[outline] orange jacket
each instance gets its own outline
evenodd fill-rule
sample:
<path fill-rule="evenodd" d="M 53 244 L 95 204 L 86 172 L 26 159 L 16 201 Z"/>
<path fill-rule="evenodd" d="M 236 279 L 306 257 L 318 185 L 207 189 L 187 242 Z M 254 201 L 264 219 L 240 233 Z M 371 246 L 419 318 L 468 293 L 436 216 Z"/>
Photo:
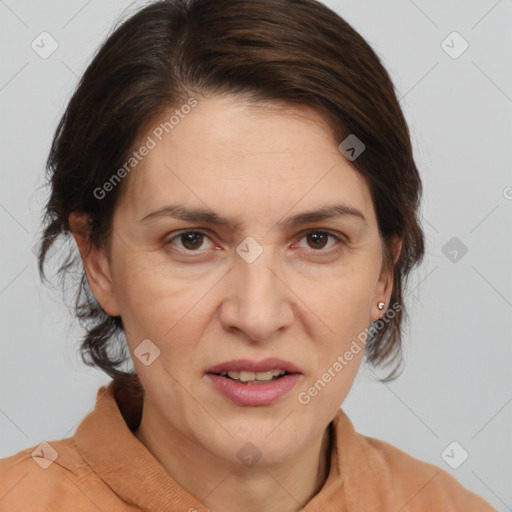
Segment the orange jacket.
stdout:
<path fill-rule="evenodd" d="M 133 512 L 137 511 L 158 512 L 208 512 L 207 508 L 178 484 L 134 435 L 125 421 L 134 416 L 118 398 L 111 383 L 98 389 L 95 408 L 80 424 L 72 437 L 40 444 L 0 460 L 0 512 L 99 512 Z M 322 488 L 301 511 L 314 512 L 367 512 L 458 511 L 487 512 L 495 510 L 479 496 L 466 489 L 444 470 L 414 458 L 389 444 L 357 433 L 341 408 L 332 423 L 334 440 L 328 477 Z"/>

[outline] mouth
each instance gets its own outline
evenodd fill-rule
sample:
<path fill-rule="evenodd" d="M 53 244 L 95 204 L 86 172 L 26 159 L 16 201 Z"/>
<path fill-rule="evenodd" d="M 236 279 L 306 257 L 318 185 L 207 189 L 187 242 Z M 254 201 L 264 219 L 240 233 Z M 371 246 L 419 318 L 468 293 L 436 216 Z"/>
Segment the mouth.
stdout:
<path fill-rule="evenodd" d="M 282 378 L 287 375 L 291 375 L 291 373 L 281 369 L 271 369 L 263 372 L 241 371 L 233 371 L 233 370 L 216 373 L 211 374 L 225 377 L 236 382 L 249 385 L 260 385 L 275 381 Z"/>
<path fill-rule="evenodd" d="M 287 374 L 302 374 L 301 369 L 296 365 L 288 361 L 277 358 L 268 358 L 261 361 L 255 361 L 247 359 L 240 359 L 224 362 L 216 365 L 207 370 L 206 373 L 224 376 L 231 379 L 254 383 L 269 381 L 279 378 Z"/>
<path fill-rule="evenodd" d="M 247 360 L 235 360 L 217 365 L 209 369 L 206 374 L 215 389 L 228 400 L 242 406 L 257 406 L 270 405 L 293 389 L 303 375 L 300 369 L 292 363 L 276 358 L 271 358 L 258 362 Z"/>

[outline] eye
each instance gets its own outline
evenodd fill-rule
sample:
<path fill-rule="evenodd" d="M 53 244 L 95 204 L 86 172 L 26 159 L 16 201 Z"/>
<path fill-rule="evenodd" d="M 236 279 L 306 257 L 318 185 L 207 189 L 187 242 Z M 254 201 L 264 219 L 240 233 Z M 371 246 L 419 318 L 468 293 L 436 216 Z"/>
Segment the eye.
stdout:
<path fill-rule="evenodd" d="M 342 238 L 330 232 L 318 230 L 316 231 L 310 231 L 304 234 L 301 239 L 307 239 L 310 249 L 314 252 L 320 252 L 324 253 L 337 252 L 343 248 L 343 242 Z M 163 245 L 174 245 L 175 240 L 180 242 L 181 247 L 177 246 L 181 251 L 191 253 L 195 252 L 199 253 L 206 249 L 200 249 L 203 247 L 205 239 L 211 240 L 203 231 L 183 231 L 176 234 L 167 240 Z M 324 250 L 330 238 L 335 239 L 341 247 L 332 251 L 330 249 Z"/>
<path fill-rule="evenodd" d="M 321 252 L 328 253 L 333 252 L 329 249 L 325 250 L 324 249 L 328 243 L 329 237 L 334 239 L 340 243 L 342 247 L 343 243 L 342 239 L 338 236 L 331 233 L 327 231 L 309 231 L 303 235 L 301 239 L 307 239 L 309 247 L 312 248 L 313 252 Z M 340 250 L 342 248 L 339 248 L 334 251 Z"/>
<path fill-rule="evenodd" d="M 203 244 L 205 238 L 208 238 L 206 234 L 200 231 L 186 231 L 178 233 L 165 242 L 165 245 L 171 244 L 176 240 L 180 241 L 183 246 L 178 248 L 187 252 L 200 252 L 199 250 Z"/>

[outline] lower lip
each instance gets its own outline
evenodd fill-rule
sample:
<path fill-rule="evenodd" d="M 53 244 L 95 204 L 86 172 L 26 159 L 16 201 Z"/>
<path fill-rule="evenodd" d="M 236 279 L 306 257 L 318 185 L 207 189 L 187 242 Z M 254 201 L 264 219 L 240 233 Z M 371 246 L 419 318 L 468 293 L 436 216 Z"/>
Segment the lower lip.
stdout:
<path fill-rule="evenodd" d="M 238 405 L 247 406 L 261 406 L 270 405 L 291 390 L 296 384 L 302 375 L 296 373 L 286 375 L 268 383 L 262 384 L 243 384 L 226 377 L 214 374 L 207 374 L 216 389 L 225 397 Z"/>

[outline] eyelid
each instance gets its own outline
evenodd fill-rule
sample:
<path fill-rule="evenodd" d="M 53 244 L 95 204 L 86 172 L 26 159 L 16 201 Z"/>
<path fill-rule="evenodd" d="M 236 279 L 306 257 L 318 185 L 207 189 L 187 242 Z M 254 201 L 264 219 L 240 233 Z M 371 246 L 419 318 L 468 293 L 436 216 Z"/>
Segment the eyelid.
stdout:
<path fill-rule="evenodd" d="M 338 242 L 335 246 L 325 250 L 321 249 L 317 250 L 313 249 L 306 249 L 308 252 L 315 253 L 319 255 L 327 255 L 338 252 L 345 246 L 347 242 L 346 238 L 343 234 L 338 232 L 334 232 L 328 229 L 318 228 L 310 228 L 301 232 L 297 236 L 298 241 L 302 240 L 306 235 L 314 233 L 319 233 L 328 234 Z"/>
<path fill-rule="evenodd" d="M 314 233 L 322 233 L 327 234 L 336 239 L 338 243 L 332 248 L 326 250 L 320 249 L 317 250 L 313 249 L 305 249 L 309 252 L 316 253 L 319 255 L 335 253 L 340 250 L 339 245 L 344 246 L 347 242 L 346 237 L 344 234 L 321 228 L 309 228 L 299 233 L 296 237 L 297 241 L 302 240 L 306 235 Z M 189 229 L 185 229 L 175 232 L 169 237 L 164 240 L 163 246 L 170 245 L 174 240 L 187 233 L 198 233 L 203 235 L 213 243 L 215 242 L 211 239 L 210 230 L 207 228 Z M 177 248 L 179 252 L 191 255 L 194 254 L 202 254 L 206 251 L 202 250 L 193 251 L 181 249 Z"/>
<path fill-rule="evenodd" d="M 206 228 L 194 229 L 185 229 L 175 232 L 170 236 L 165 238 L 162 245 L 164 246 L 169 245 L 175 240 L 181 236 L 185 234 L 192 233 L 198 233 L 203 235 L 207 238 L 213 243 L 215 242 L 211 238 L 210 230 Z M 191 251 L 177 248 L 181 253 L 194 254 L 201 254 L 205 252 L 204 250 Z"/>

